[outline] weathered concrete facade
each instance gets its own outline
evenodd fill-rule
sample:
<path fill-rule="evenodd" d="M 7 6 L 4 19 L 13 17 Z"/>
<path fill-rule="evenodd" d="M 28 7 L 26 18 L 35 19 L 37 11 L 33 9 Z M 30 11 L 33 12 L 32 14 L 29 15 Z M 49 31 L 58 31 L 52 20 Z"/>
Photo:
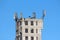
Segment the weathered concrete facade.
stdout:
<path fill-rule="evenodd" d="M 21 14 L 20 16 L 21 16 L 19 20 L 16 14 L 14 15 L 15 17 L 14 16 L 16 23 L 16 40 L 41 40 L 41 31 L 43 28 L 43 18 L 37 19 L 34 14 L 33 17 L 25 18 L 24 19 Z"/>

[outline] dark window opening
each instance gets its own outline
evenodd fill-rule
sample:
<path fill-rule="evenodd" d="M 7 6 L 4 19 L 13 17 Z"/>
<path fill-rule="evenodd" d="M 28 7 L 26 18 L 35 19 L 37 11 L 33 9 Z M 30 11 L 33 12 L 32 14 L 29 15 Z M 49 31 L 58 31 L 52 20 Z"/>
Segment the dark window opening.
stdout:
<path fill-rule="evenodd" d="M 17 26 L 19 26 L 19 22 L 17 22 Z"/>
<path fill-rule="evenodd" d="M 28 29 L 25 29 L 25 33 L 28 33 Z"/>
<path fill-rule="evenodd" d="M 18 30 L 16 30 L 17 35 L 18 34 Z"/>
<path fill-rule="evenodd" d="M 35 30 L 31 29 L 31 33 L 34 33 L 34 31 Z"/>
<path fill-rule="evenodd" d="M 21 31 L 20 34 L 22 35 Z"/>
<path fill-rule="evenodd" d="M 28 36 L 27 37 L 26 35 L 25 40 L 28 40 Z"/>
<path fill-rule="evenodd" d="M 25 25 L 28 25 L 28 21 L 25 21 Z"/>
<path fill-rule="evenodd" d="M 19 38 L 20 37 L 16 36 L 16 40 L 19 40 Z"/>
<path fill-rule="evenodd" d="M 33 25 L 33 21 L 31 21 L 31 25 Z"/>
<path fill-rule="evenodd" d="M 34 37 L 31 37 L 31 40 L 34 40 Z"/>
<path fill-rule="evenodd" d="M 38 37 L 36 37 L 36 40 L 38 40 Z"/>
<path fill-rule="evenodd" d="M 15 31 L 18 32 L 18 30 Z"/>

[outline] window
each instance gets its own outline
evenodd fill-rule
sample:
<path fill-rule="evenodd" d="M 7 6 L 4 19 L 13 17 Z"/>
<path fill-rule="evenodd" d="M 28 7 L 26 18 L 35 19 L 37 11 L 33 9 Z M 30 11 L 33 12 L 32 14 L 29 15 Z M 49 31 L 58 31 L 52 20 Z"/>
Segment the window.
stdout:
<path fill-rule="evenodd" d="M 18 32 L 18 30 L 15 31 Z"/>
<path fill-rule="evenodd" d="M 20 34 L 22 35 L 21 31 Z"/>
<path fill-rule="evenodd" d="M 27 37 L 26 35 L 25 40 L 28 40 L 28 36 Z"/>
<path fill-rule="evenodd" d="M 17 28 L 16 33 L 18 34 L 19 33 Z"/>
<path fill-rule="evenodd" d="M 33 21 L 31 21 L 31 25 L 33 25 Z"/>
<path fill-rule="evenodd" d="M 31 37 L 31 40 L 34 40 L 34 37 Z"/>
<path fill-rule="evenodd" d="M 25 25 L 28 25 L 28 21 L 25 21 Z"/>
<path fill-rule="evenodd" d="M 26 33 L 28 33 L 28 29 L 26 27 L 25 32 Z"/>
<path fill-rule="evenodd" d="M 20 24 L 20 22 L 17 22 L 17 26 L 21 25 Z"/>
<path fill-rule="evenodd" d="M 34 33 L 34 31 L 35 30 L 31 29 L 31 33 Z"/>
<path fill-rule="evenodd" d="M 38 37 L 36 37 L 36 40 L 38 40 Z"/>
<path fill-rule="evenodd" d="M 16 36 L 16 40 L 19 40 L 19 38 L 20 37 Z"/>
<path fill-rule="evenodd" d="M 20 25 L 22 25 L 22 21 L 20 21 Z"/>
<path fill-rule="evenodd" d="M 36 29 L 36 33 L 38 33 L 38 29 Z"/>

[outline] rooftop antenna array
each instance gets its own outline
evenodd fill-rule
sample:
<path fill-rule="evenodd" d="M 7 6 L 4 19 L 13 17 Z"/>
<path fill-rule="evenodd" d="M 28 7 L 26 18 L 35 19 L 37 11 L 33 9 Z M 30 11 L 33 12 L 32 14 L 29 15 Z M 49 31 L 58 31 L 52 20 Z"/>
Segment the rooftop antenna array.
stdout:
<path fill-rule="evenodd" d="M 46 15 L 46 10 L 43 10 L 43 14 L 42 19 L 43 17 L 43 20 Z"/>
<path fill-rule="evenodd" d="M 22 11 L 20 14 L 20 18 L 22 18 Z"/>
<path fill-rule="evenodd" d="M 16 12 L 14 15 L 15 22 L 16 20 L 17 22 L 18 17 Z"/>
<path fill-rule="evenodd" d="M 36 18 L 36 14 L 37 13 L 33 12 L 32 18 Z"/>

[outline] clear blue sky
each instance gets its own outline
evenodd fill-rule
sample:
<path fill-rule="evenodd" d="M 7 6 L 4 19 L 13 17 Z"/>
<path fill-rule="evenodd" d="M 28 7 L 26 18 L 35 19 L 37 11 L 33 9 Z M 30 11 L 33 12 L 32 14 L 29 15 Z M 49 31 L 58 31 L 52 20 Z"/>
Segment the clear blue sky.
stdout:
<path fill-rule="evenodd" d="M 17 12 L 18 14 L 18 16 L 20 16 L 20 12 L 23 12 L 23 15 L 25 18 L 32 15 L 32 12 L 36 12 L 37 18 L 40 18 L 42 15 L 42 10 L 45 9 L 46 9 L 47 12 L 44 20 L 44 29 L 42 31 L 42 40 L 60 40 L 60 0 L 0 0 L 0 40 L 15 40 L 15 30 L 16 26 L 15 28 L 15 22 L 13 18 L 14 13 Z"/>

